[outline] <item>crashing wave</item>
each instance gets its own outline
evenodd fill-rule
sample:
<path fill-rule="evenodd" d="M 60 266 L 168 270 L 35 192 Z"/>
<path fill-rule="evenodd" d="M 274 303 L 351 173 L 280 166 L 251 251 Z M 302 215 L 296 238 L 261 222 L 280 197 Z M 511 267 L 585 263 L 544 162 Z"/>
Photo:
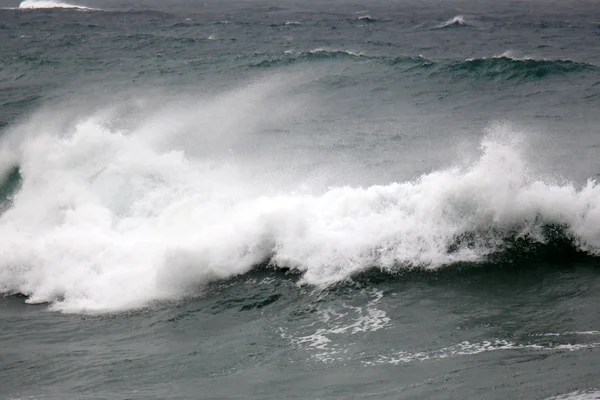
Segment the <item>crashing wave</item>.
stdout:
<path fill-rule="evenodd" d="M 600 185 L 592 179 L 581 187 L 539 179 L 530 172 L 522 156 L 519 135 L 504 126 L 494 127 L 481 143 L 481 156 L 469 166 L 438 170 L 414 180 L 367 187 L 336 186 L 324 191 L 277 189 L 276 173 L 257 178 L 269 191 L 248 185 L 242 164 L 235 170 L 227 161 L 217 163 L 191 157 L 166 145 L 170 136 L 189 128 L 181 117 L 186 111 L 169 111 L 119 129 L 117 122 L 106 121 L 106 113 L 85 117 L 67 130 L 54 131 L 37 122 L 24 127 L 30 134 L 4 135 L 0 141 L 5 186 L 1 189 L 11 203 L 0 216 L 0 293 L 25 293 L 31 302 L 52 302 L 55 309 L 74 312 L 119 310 L 145 306 L 154 301 L 182 297 L 195 285 L 244 274 L 260 263 L 300 271 L 303 283 L 327 286 L 368 270 L 396 271 L 408 268 L 437 269 L 453 263 L 485 262 L 499 252 L 521 246 L 544 245 L 558 241 L 593 256 L 600 254 Z M 250 89 L 217 104 L 230 119 L 244 108 L 239 105 L 257 104 L 257 93 L 269 97 L 268 89 Z M 189 117 L 191 126 L 206 126 Z"/>

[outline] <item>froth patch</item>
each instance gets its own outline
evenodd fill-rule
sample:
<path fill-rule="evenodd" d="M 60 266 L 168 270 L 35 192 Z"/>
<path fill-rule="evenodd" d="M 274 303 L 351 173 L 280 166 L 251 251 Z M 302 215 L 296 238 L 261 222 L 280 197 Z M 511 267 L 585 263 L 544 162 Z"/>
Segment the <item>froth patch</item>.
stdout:
<path fill-rule="evenodd" d="M 355 336 L 361 337 L 393 326 L 386 312 L 378 307 L 383 297 L 383 292 L 376 290 L 361 290 L 359 296 L 367 296 L 366 304 L 361 306 L 354 306 L 347 304 L 338 307 L 330 306 L 326 308 L 319 308 L 316 312 L 317 320 L 305 325 L 291 330 L 287 328 L 280 328 L 281 337 L 288 340 L 294 346 L 308 349 L 312 353 L 312 357 L 320 362 L 329 363 L 347 359 L 349 349 L 348 338 Z"/>

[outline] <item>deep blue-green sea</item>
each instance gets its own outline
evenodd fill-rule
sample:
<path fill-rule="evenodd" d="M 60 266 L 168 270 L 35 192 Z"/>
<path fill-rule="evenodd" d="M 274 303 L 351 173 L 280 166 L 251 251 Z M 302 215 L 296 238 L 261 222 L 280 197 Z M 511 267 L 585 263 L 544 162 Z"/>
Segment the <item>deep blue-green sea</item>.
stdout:
<path fill-rule="evenodd" d="M 143 399 L 231 399 L 600 400 L 600 0 L 65 0 L 0 0 L 0 400 Z"/>

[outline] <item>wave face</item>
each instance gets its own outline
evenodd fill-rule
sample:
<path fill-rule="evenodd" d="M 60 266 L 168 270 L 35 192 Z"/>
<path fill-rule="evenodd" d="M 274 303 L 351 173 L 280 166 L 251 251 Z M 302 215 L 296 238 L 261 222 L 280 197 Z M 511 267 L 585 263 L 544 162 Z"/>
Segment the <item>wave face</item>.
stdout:
<path fill-rule="evenodd" d="M 19 9 L 40 9 L 63 8 L 71 9 L 94 10 L 88 7 L 59 2 L 55 1 L 33 0 L 24 0 L 19 4 Z"/>

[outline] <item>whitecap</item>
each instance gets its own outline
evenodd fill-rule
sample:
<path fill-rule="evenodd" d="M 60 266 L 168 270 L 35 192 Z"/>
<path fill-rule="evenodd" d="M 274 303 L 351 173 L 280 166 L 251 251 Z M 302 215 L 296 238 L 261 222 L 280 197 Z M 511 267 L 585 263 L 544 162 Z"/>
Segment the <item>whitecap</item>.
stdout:
<path fill-rule="evenodd" d="M 51 0 L 25 0 L 20 3 L 18 9 L 39 9 L 62 8 L 69 9 L 92 10 L 99 10 L 97 9 L 79 5 L 75 5 Z"/>

